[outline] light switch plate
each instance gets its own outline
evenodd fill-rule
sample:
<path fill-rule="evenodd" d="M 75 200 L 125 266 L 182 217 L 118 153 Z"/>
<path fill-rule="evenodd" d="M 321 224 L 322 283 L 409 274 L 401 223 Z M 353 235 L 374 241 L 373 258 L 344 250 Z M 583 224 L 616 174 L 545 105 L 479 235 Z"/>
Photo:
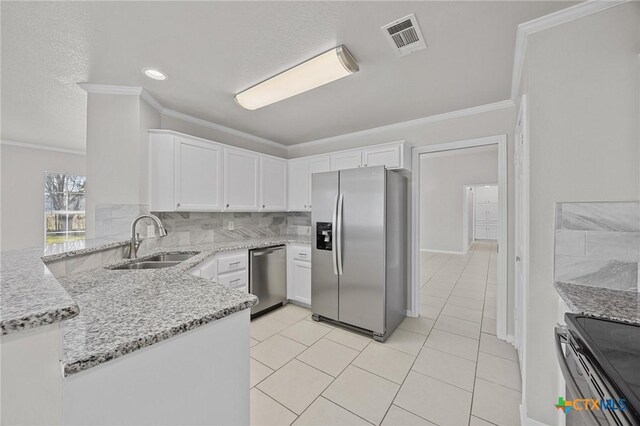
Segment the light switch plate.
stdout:
<path fill-rule="evenodd" d="M 155 237 L 155 226 L 153 225 L 148 225 L 147 228 L 147 237 Z"/>
<path fill-rule="evenodd" d="M 234 224 L 234 222 L 233 221 L 229 221 L 228 224 L 228 230 L 233 231 L 235 229 Z"/>

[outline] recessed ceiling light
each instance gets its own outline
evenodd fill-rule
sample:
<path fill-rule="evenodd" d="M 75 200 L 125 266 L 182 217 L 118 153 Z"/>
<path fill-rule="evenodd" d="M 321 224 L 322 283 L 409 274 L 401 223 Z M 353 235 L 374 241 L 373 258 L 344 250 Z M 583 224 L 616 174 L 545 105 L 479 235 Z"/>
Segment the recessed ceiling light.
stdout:
<path fill-rule="evenodd" d="M 163 80 L 167 79 L 167 76 L 159 70 L 150 68 L 146 68 L 142 70 L 145 75 L 150 78 L 157 80 Z"/>
<path fill-rule="evenodd" d="M 347 76 L 360 70 L 358 65 L 345 46 L 340 46 L 321 54 L 239 93 L 235 96 L 235 100 L 245 109 L 254 110 L 310 90 Z"/>

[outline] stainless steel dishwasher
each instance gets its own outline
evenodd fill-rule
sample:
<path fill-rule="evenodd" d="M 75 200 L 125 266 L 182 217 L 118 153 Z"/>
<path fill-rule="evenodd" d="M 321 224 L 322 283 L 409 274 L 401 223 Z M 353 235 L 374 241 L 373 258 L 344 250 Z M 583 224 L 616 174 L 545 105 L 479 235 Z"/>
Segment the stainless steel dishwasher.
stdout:
<path fill-rule="evenodd" d="M 284 245 L 281 245 L 258 249 L 249 250 L 250 262 L 249 272 L 250 276 L 249 285 L 249 292 L 258 297 L 259 302 L 251 308 L 251 313 L 252 317 L 256 316 L 275 307 L 282 305 L 286 300 L 286 249 Z"/>

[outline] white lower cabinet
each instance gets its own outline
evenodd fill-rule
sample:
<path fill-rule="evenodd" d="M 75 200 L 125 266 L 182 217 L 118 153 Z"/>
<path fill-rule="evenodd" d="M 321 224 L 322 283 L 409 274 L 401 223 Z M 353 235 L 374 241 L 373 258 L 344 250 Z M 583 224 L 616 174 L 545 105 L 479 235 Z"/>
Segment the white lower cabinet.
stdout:
<path fill-rule="evenodd" d="M 287 299 L 309 306 L 311 305 L 311 249 L 310 245 L 302 244 L 292 244 L 287 246 Z"/>
<path fill-rule="evenodd" d="M 205 260 L 190 270 L 189 273 L 215 282 L 229 288 L 240 289 L 248 292 L 248 250 L 235 250 L 233 251 L 219 253 Z"/>

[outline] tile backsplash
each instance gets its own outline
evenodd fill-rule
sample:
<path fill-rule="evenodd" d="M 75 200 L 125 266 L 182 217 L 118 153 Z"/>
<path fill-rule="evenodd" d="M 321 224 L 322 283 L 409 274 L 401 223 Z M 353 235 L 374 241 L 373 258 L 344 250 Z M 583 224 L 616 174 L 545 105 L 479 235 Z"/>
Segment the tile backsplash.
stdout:
<path fill-rule="evenodd" d="M 97 204 L 95 210 L 95 238 L 115 238 L 119 237 L 130 238 L 131 234 L 131 223 L 134 218 L 141 214 L 149 214 L 149 209 L 148 205 L 140 204 Z M 141 225 L 139 231 L 143 237 L 146 233 Z"/>
<path fill-rule="evenodd" d="M 584 203 L 558 203 L 556 207 L 555 240 L 555 281 L 560 282 L 631 291 L 640 291 L 640 202 L 586 202 Z"/>
<path fill-rule="evenodd" d="M 286 235 L 310 235 L 311 229 L 311 220 L 310 213 L 281 212 L 257 212 L 215 213 L 185 212 L 172 212 L 168 213 L 155 213 L 161 220 L 169 234 L 162 238 L 151 238 L 144 242 L 140 249 L 142 252 L 160 247 L 168 247 L 217 242 L 246 238 L 253 238 Z M 230 222 L 233 222 L 233 230 L 229 230 Z"/>

